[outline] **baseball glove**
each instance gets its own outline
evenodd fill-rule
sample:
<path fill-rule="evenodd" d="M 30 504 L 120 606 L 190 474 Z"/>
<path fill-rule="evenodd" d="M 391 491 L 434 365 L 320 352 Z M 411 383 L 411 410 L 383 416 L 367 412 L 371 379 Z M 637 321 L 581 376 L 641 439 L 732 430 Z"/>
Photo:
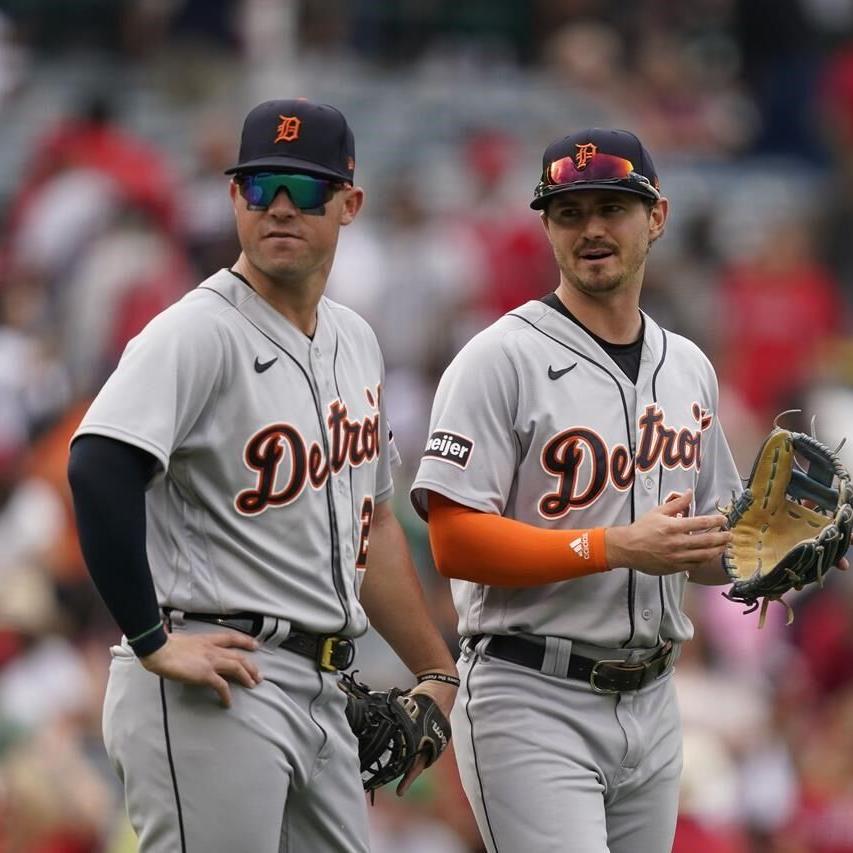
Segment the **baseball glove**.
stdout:
<path fill-rule="evenodd" d="M 436 703 L 429 696 L 419 693 L 412 694 L 395 688 L 388 691 L 372 691 L 365 685 L 355 680 L 354 675 L 343 674 L 339 685 L 347 696 L 346 716 L 350 726 L 357 739 L 362 781 L 365 791 L 372 791 L 406 774 L 420 754 L 426 757 L 426 766 L 430 766 L 448 745 L 451 735 L 450 724 Z"/>
<path fill-rule="evenodd" d="M 748 605 L 747 613 L 753 612 L 762 602 L 758 628 L 763 626 L 768 603 L 780 599 L 787 592 L 814 583 L 822 585 L 825 573 L 848 551 L 853 525 L 853 490 L 849 474 L 833 452 L 812 436 L 783 429 L 777 426 L 766 439 L 756 459 L 745 491 L 721 511 L 726 515 L 733 537 L 723 557 L 725 569 L 733 583 L 725 598 Z M 793 610 L 783 601 L 788 611 L 787 624 L 793 620 Z"/>

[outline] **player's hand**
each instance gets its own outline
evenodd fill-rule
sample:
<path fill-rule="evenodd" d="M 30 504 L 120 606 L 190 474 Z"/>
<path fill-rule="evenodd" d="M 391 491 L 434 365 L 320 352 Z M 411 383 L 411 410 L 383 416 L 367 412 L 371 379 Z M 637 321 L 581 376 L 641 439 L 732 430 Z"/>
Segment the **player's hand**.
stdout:
<path fill-rule="evenodd" d="M 606 557 L 609 566 L 626 566 L 653 575 L 671 574 L 704 564 L 721 556 L 732 537 L 731 532 L 725 529 L 726 519 L 720 512 L 705 516 L 688 516 L 693 490 L 689 491 L 651 510 L 630 525 L 607 528 L 605 532 Z"/>
<path fill-rule="evenodd" d="M 167 642 L 153 653 L 140 658 L 143 667 L 150 672 L 168 679 L 194 685 L 208 685 L 214 689 L 225 707 L 231 707 L 231 694 L 228 681 L 236 682 L 250 689 L 262 681 L 261 673 L 255 663 L 236 649 L 252 651 L 257 648 L 257 640 L 238 632 L 222 632 L 220 633 L 168 634 Z"/>
<path fill-rule="evenodd" d="M 429 695 L 438 705 L 445 717 L 449 719 L 450 714 L 457 692 L 457 686 L 436 681 L 425 681 L 412 688 L 411 693 L 419 693 Z M 410 768 L 398 785 L 396 789 L 397 796 L 403 796 L 417 777 L 426 767 L 426 757 L 420 756 Z"/>

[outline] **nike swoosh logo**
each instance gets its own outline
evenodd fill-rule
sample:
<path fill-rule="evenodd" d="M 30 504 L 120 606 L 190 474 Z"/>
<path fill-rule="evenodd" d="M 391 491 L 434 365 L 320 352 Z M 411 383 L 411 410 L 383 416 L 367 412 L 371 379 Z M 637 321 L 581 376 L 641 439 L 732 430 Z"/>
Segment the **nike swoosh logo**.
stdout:
<path fill-rule="evenodd" d="M 278 359 L 278 357 L 275 357 L 268 361 L 262 363 L 257 356 L 254 362 L 254 368 L 257 373 L 262 373 L 271 367 Z"/>
<path fill-rule="evenodd" d="M 548 371 L 548 375 L 550 379 L 554 380 L 558 379 L 564 375 L 569 372 L 577 366 L 577 361 L 568 367 L 559 370 L 555 370 L 549 365 Z"/>

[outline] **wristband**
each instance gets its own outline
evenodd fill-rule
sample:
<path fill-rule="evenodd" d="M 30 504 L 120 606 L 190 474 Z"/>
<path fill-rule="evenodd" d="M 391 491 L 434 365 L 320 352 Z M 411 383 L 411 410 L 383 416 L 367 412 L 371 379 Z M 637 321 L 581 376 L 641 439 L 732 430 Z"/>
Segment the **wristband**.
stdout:
<path fill-rule="evenodd" d="M 138 657 L 143 657 L 155 651 L 165 644 L 167 637 L 162 620 L 153 627 L 132 638 L 128 638 L 127 643 Z"/>
<path fill-rule="evenodd" d="M 438 672 L 427 672 L 417 676 L 417 681 L 419 684 L 425 681 L 436 681 L 452 685 L 456 687 L 460 687 L 460 679 L 455 676 Z"/>
<path fill-rule="evenodd" d="M 161 618 L 157 624 L 132 638 L 128 637 L 128 644 L 134 644 L 163 627 L 163 621 Z"/>

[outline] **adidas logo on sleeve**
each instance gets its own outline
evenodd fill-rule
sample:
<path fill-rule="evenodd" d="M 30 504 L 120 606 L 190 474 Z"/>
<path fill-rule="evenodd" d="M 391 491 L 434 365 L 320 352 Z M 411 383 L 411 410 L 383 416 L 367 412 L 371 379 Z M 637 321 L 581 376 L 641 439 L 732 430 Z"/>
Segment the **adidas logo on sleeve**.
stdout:
<path fill-rule="evenodd" d="M 570 546 L 577 555 L 585 560 L 590 560 L 589 536 L 587 532 L 570 541 Z"/>

